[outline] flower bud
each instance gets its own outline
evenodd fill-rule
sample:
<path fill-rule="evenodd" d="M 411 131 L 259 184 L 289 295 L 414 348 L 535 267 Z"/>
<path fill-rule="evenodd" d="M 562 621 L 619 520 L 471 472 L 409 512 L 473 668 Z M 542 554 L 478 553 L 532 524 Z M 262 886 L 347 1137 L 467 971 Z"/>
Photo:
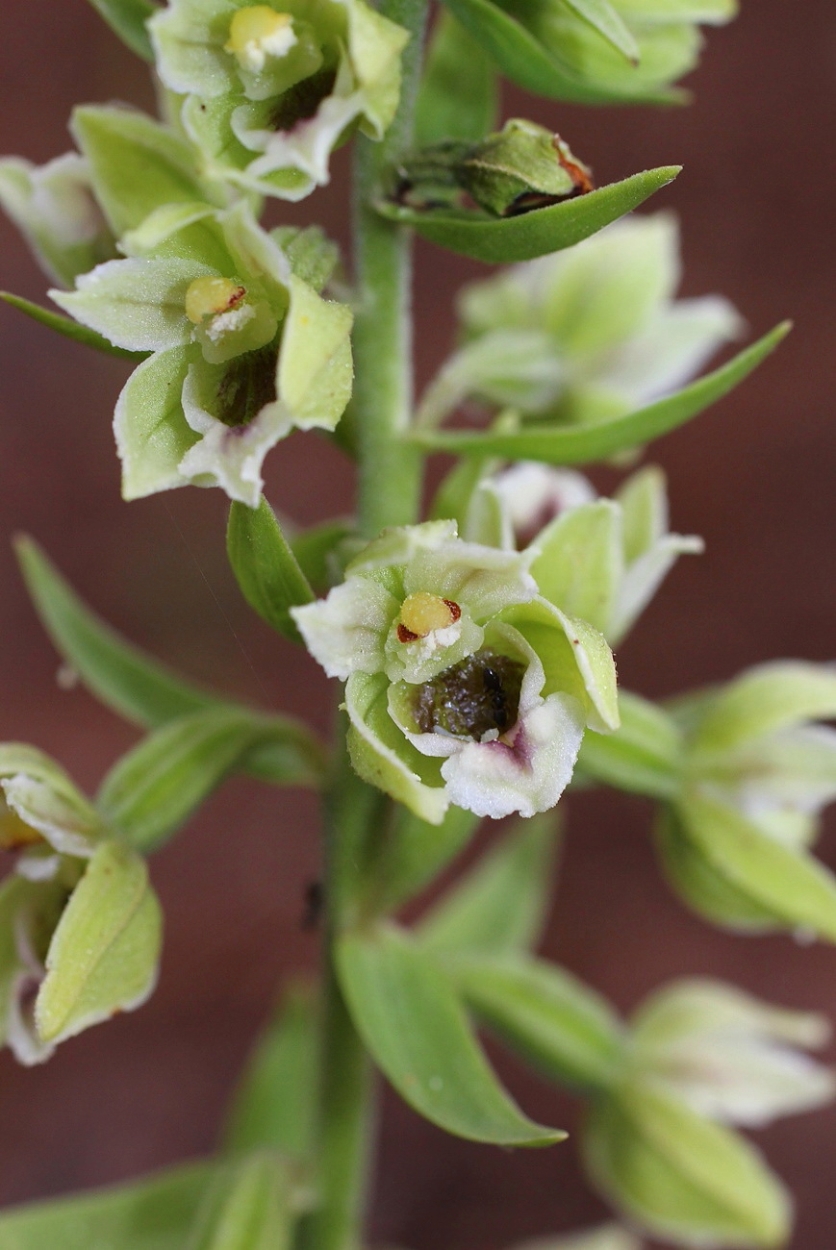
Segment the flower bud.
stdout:
<path fill-rule="evenodd" d="M 520 119 L 511 119 L 503 128 L 472 147 L 457 166 L 457 180 L 479 206 L 496 216 L 511 216 L 553 204 L 577 194 L 583 194 L 593 189 L 590 172 L 587 167 L 577 160 L 559 136 L 534 123 Z"/>

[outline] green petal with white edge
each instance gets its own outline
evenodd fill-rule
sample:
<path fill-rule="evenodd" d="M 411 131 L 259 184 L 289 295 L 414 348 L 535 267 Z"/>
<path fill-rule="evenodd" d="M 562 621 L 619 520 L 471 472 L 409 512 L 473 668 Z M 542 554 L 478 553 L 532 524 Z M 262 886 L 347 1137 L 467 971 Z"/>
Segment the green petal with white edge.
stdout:
<path fill-rule="evenodd" d="M 693 752 L 700 755 L 724 752 L 764 736 L 809 720 L 836 718 L 836 668 L 802 661 L 775 661 L 747 670 L 711 700 L 694 736 Z"/>
<path fill-rule="evenodd" d="M 134 258 L 109 262 L 80 277 L 74 292 L 51 291 L 50 296 L 56 304 L 83 324 L 95 330 L 117 346 L 130 351 L 162 351 L 190 343 L 193 327 L 185 312 L 186 292 L 196 278 L 215 275 L 215 271 L 206 265 L 191 260 Z"/>
<path fill-rule="evenodd" d="M 359 776 L 406 806 L 416 815 L 434 825 L 440 824 L 449 805 L 449 800 L 442 785 L 438 763 L 422 756 L 406 739 L 389 714 L 387 696 L 390 683 L 386 676 L 353 673 L 346 686 L 345 704 L 351 723 L 348 738 L 348 748 L 352 764 Z"/>
<path fill-rule="evenodd" d="M 520 271 L 519 280 L 530 288 L 529 299 L 538 303 L 545 329 L 560 343 L 562 350 L 576 359 L 608 351 L 631 339 L 661 305 L 672 298 L 680 279 L 678 226 L 673 214 L 662 212 L 650 216 L 625 218 L 570 250 L 533 262 L 530 272 Z"/>
<path fill-rule="evenodd" d="M 192 93 L 211 99 L 231 89 L 237 82 L 233 59 L 224 50 L 232 17 L 241 4 L 230 0 L 176 0 L 172 4 L 155 15 L 147 25 L 156 54 L 157 70 L 164 84 L 173 91 L 182 94 Z"/>
<path fill-rule="evenodd" d="M 544 694 L 569 693 L 584 706 L 589 729 L 604 733 L 617 729 L 620 725 L 615 665 L 612 653 L 603 636 L 585 621 L 570 617 L 541 597 L 532 602 L 506 610 L 501 618 L 516 628 L 533 648 L 543 664 L 546 676 Z"/>
<path fill-rule="evenodd" d="M 68 855 L 89 858 L 104 830 L 103 820 L 64 770 L 46 754 L 26 743 L 0 743 L 0 811 L 5 803 L 28 827 L 37 831 L 55 850 Z"/>
<path fill-rule="evenodd" d="M 186 480 L 179 472 L 179 464 L 198 437 L 186 422 L 181 398 L 182 390 L 192 360 L 198 348 L 173 348 L 153 356 L 138 367 L 128 380 L 118 399 L 114 419 L 114 431 L 123 472 L 122 483 L 123 498 L 131 500 L 183 485 Z"/>
<path fill-rule="evenodd" d="M 386 589 L 370 577 L 355 576 L 331 590 L 326 599 L 304 606 L 291 608 L 291 614 L 304 639 L 307 648 L 329 676 L 345 680 L 352 672 L 377 673 L 383 671 L 385 660 L 384 644 L 392 622 L 396 619 L 401 604 Z"/>
<path fill-rule="evenodd" d="M 684 536 L 670 533 L 660 540 L 627 568 L 618 587 L 609 623 L 605 633 L 608 640 L 612 645 L 617 645 L 624 637 L 653 597 L 680 554 L 701 554 L 704 549 L 703 540 L 697 536 Z"/>
<path fill-rule="evenodd" d="M 480 624 L 510 605 L 527 602 L 537 595 L 537 583 L 528 570 L 530 557 L 526 554 L 457 540 L 419 548 L 404 569 L 404 588 L 406 595 L 426 591 L 467 607 L 471 616 Z"/>
<path fill-rule="evenodd" d="M 364 128 L 375 138 L 381 139 L 393 120 L 400 97 L 401 77 L 400 56 L 410 37 L 405 29 L 379 14 L 362 0 L 346 0 L 349 37 L 349 57 L 362 94 L 364 115 L 368 123 Z"/>
<path fill-rule="evenodd" d="M 613 499 L 622 506 L 624 558 L 630 564 L 652 547 L 656 541 L 666 533 L 668 528 L 668 510 L 666 480 L 664 472 L 657 466 L 648 464 L 629 477 L 614 494 Z"/>
<path fill-rule="evenodd" d="M 604 634 L 608 633 L 624 572 L 621 508 L 611 500 L 599 500 L 564 512 L 538 534 L 532 546 L 537 553 L 531 565 L 531 571 L 544 598 L 573 616 L 581 617 Z"/>
<path fill-rule="evenodd" d="M 351 396 L 353 372 L 350 338 L 353 315 L 346 305 L 324 300 L 300 278 L 290 276 L 290 306 L 282 334 L 277 381 L 279 397 L 292 413 L 294 424 L 304 429 L 315 427 L 334 429 Z"/>
<path fill-rule="evenodd" d="M 191 202 L 207 198 L 207 188 L 198 175 L 194 152 L 188 143 L 171 129 L 138 111 L 122 107 L 83 106 L 74 110 L 71 129 L 90 164 L 92 181 L 97 197 L 117 237 L 138 226 L 154 210 L 168 203 Z"/>
<path fill-rule="evenodd" d="M 141 857 L 114 840 L 100 845 L 65 909 L 51 941 L 46 961 L 47 973 L 35 1002 L 35 1024 L 42 1041 L 56 1043 L 122 1011 L 132 1010 L 146 1000 L 155 986 L 161 941 L 162 922 L 159 904 L 149 883 L 147 867 Z"/>
<path fill-rule="evenodd" d="M 805 725 L 779 732 L 720 756 L 715 767 L 703 775 L 732 788 L 738 802 L 754 819 L 759 820 L 773 807 L 794 809 L 802 816 L 816 812 L 836 799 L 836 731 L 828 726 Z"/>

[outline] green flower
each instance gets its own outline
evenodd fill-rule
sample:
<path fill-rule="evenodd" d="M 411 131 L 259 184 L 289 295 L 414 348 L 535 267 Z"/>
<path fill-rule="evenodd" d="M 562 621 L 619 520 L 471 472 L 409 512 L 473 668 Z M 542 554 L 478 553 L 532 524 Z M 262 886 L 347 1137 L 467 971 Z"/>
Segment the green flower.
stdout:
<path fill-rule="evenodd" d="M 350 309 L 323 299 L 293 268 L 277 239 L 259 227 L 244 204 L 223 212 L 201 204 L 180 203 L 161 208 L 122 239 L 128 259 L 110 262 L 80 278 L 73 293 L 51 292 L 54 302 L 122 348 L 152 354 L 133 372 L 116 405 L 115 434 L 123 466 L 123 494 L 128 500 L 186 484 L 219 485 L 231 498 L 255 507 L 262 489 L 261 466 L 267 451 L 294 428 L 335 428 L 351 392 Z"/>
<path fill-rule="evenodd" d="M 665 478 L 660 469 L 649 465 L 631 476 L 610 499 L 597 499 L 591 484 L 578 473 L 522 461 L 486 480 L 483 487 L 497 496 L 514 540 L 531 537 L 532 571 L 545 595 L 571 614 L 581 616 L 600 631 L 612 646 L 621 641 L 646 607 L 680 554 L 702 552 L 702 539 L 669 532 Z M 472 508 L 478 514 L 481 502 L 475 498 Z"/>
<path fill-rule="evenodd" d="M 0 160 L 0 204 L 27 240 L 41 266 L 52 279 L 65 286 L 71 286 L 78 275 L 116 255 L 115 241 L 95 194 L 87 160 L 71 151 L 38 168 L 26 160 L 11 157 Z"/>
<path fill-rule="evenodd" d="M 601 635 L 584 621 L 573 619 L 542 597 L 529 570 L 531 556 L 459 540 L 454 521 L 440 521 L 386 531 L 347 566 L 346 580 L 323 601 L 291 610 L 309 649 L 330 676 L 347 679 L 346 706 L 350 720 L 349 747 L 356 771 L 426 819 L 438 823 L 450 803 L 496 819 L 515 811 L 527 816 L 554 806 L 570 778 L 586 726 L 605 732 L 618 725 L 614 664 Z"/>
<path fill-rule="evenodd" d="M 161 79 L 171 91 L 186 97 L 181 115 L 187 132 L 203 152 L 208 172 L 264 194 L 297 200 L 328 180 L 329 153 L 357 126 L 379 140 L 393 119 L 400 93 L 400 54 L 408 38 L 407 31 L 379 15 L 361 0 L 293 0 L 289 5 L 278 3 L 249 5 L 237 0 L 174 0 L 149 23 Z"/>
<path fill-rule="evenodd" d="M 728 301 L 716 296 L 674 301 L 680 277 L 678 228 L 674 216 L 664 213 L 622 220 L 570 250 L 539 258 L 464 288 L 458 304 L 465 344 L 445 365 L 422 399 L 420 421 L 437 425 L 466 398 L 517 409 L 525 417 L 588 424 L 626 414 L 672 392 L 697 373 L 716 350 L 739 333 L 742 322 Z"/>
<path fill-rule="evenodd" d="M 672 709 L 681 737 L 680 792 L 659 823 L 658 838 L 665 866 L 675 888 L 701 915 L 732 929 L 755 932 L 783 929 L 836 941 L 836 878 L 809 852 L 818 832 L 820 810 L 836 798 L 836 730 L 815 722 L 836 719 L 836 673 L 830 666 L 783 660 L 752 668 L 727 685 L 682 698 Z"/>
<path fill-rule="evenodd" d="M 0 746 L 0 848 L 17 853 L 16 869 L 0 885 L 0 1038 L 24 1064 L 38 1063 L 49 1057 L 58 1043 L 111 1016 L 141 1006 L 155 987 L 161 939 L 161 913 L 143 860 L 113 835 L 97 812 L 58 765 L 34 747 L 9 742 Z"/>

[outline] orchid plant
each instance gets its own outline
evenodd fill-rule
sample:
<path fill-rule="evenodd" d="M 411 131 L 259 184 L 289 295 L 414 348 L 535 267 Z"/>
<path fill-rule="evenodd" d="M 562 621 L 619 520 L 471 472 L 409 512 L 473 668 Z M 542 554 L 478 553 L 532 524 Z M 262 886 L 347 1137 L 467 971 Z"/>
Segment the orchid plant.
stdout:
<path fill-rule="evenodd" d="M 787 333 L 783 324 L 706 374 L 710 357 L 743 334 L 743 319 L 721 296 L 679 299 L 679 230 L 670 212 L 630 215 L 678 174 L 664 166 L 600 188 L 565 140 L 527 119 L 497 117 L 500 76 L 547 100 L 587 103 L 671 102 L 698 58 L 704 28 L 731 20 L 735 0 L 448 0 L 430 23 L 425 0 L 93 0 L 103 19 L 153 71 L 160 116 L 121 106 L 80 105 L 70 122 L 75 148 L 40 168 L 17 156 L 0 160 L 0 200 L 51 280 L 54 310 L 7 294 L 13 306 L 84 347 L 124 357 L 128 371 L 113 417 L 125 500 L 186 486 L 220 488 L 230 499 L 227 554 L 245 599 L 275 630 L 309 652 L 340 689 L 333 743 L 283 712 L 246 706 L 177 675 L 115 633 L 82 602 L 32 538 L 18 540 L 18 558 L 35 606 L 61 657 L 105 705 L 145 731 L 90 798 L 36 745 L 0 744 L 0 846 L 12 858 L 0 891 L 0 1038 L 23 1064 L 41 1063 L 68 1037 L 146 1001 L 156 981 L 163 920 L 146 861 L 230 774 L 319 791 L 323 802 L 324 917 L 320 984 L 290 987 L 240 1081 L 218 1155 L 100 1193 L 0 1213 L 0 1244 L 18 1249 L 362 1250 L 373 1161 L 373 1103 L 378 1071 L 419 1114 L 453 1135 L 512 1148 L 556 1146 L 567 1134 L 526 1114 L 505 1089 L 478 1040 L 482 1028 L 587 1106 L 578 1144 L 590 1183 L 614 1209 L 613 1224 L 521 1244 L 516 1250 L 639 1250 L 648 1237 L 676 1246 L 779 1247 L 791 1232 L 792 1199 L 755 1146 L 738 1132 L 832 1099 L 834 1076 L 810 1055 L 829 1038 L 824 1018 L 761 1002 L 718 980 L 678 980 L 659 989 L 625 1021 L 599 993 L 535 952 L 552 887 L 558 804 L 567 788 L 603 784 L 653 800 L 659 860 L 674 890 L 703 920 L 741 934 L 785 931 L 836 943 L 836 879 L 812 854 L 819 814 L 836 790 L 836 678 L 829 666 L 777 661 L 661 704 L 619 688 L 612 650 L 634 626 L 679 556 L 700 553 L 701 538 L 670 531 L 664 474 L 638 461 L 649 441 L 689 420 L 743 381 Z M 410 246 L 414 231 L 443 248 L 502 268 L 460 292 L 460 342 L 419 399 L 411 388 Z M 357 514 L 302 530 L 264 497 L 263 463 L 295 429 L 336 442 L 357 464 Z M 331 152 L 349 142 L 354 148 L 354 254 L 345 260 L 319 227 L 265 224 L 328 181 Z M 483 819 L 513 819 L 430 906 L 412 906 L 473 840 Z M 612 497 L 602 497 L 578 468 L 601 461 L 625 475 Z M 446 453 L 446 474 L 431 495 L 424 487 L 426 461 Z"/>

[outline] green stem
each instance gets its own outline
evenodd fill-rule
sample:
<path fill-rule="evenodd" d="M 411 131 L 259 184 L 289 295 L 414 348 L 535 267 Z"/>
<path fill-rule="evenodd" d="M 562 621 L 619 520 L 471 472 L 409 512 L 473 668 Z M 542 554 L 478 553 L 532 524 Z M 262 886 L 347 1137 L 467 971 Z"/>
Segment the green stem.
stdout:
<path fill-rule="evenodd" d="M 419 509 L 423 458 L 401 438 L 411 421 L 413 399 L 411 287 L 411 237 L 408 231 L 380 217 L 371 206 L 384 172 L 410 147 L 415 97 L 417 93 L 427 7 L 426 0 L 382 0 L 379 12 L 408 29 L 411 37 L 403 55 L 403 80 L 399 111 L 382 144 L 360 138 L 357 142 L 354 172 L 354 227 L 357 309 L 353 339 L 356 370 L 353 411 L 357 429 L 360 467 L 358 510 L 360 525 L 367 537 L 373 537 L 385 526 L 414 523 Z"/>

